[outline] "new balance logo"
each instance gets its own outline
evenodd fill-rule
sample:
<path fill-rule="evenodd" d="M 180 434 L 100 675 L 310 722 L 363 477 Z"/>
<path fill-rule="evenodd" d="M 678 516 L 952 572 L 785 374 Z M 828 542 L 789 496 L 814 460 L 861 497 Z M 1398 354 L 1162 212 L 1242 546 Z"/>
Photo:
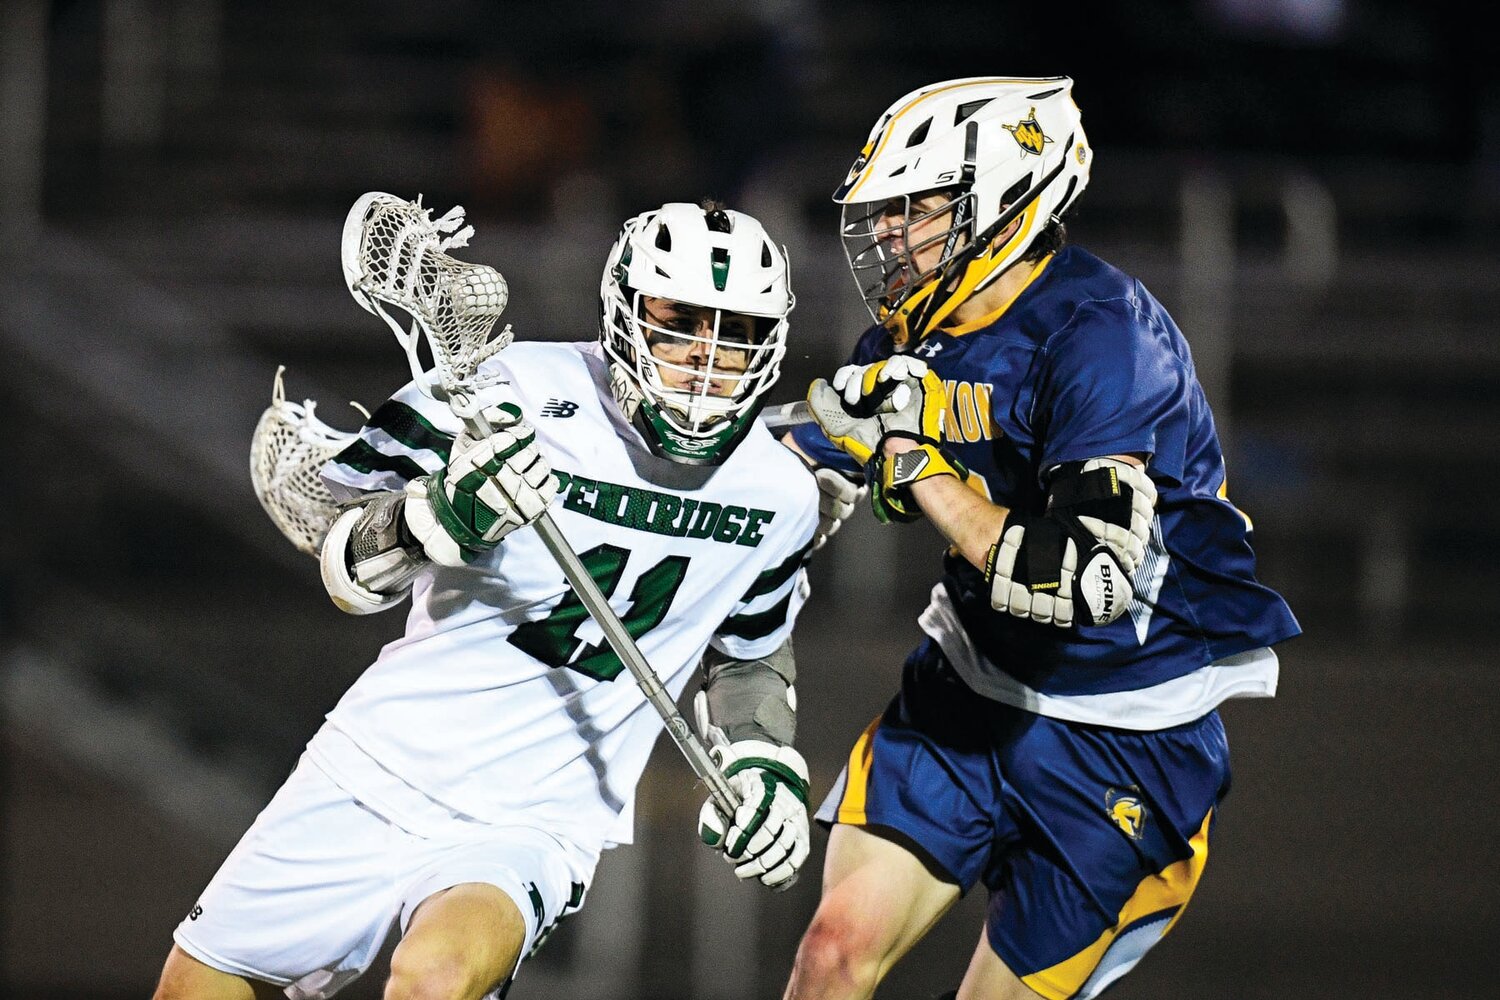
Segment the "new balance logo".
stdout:
<path fill-rule="evenodd" d="M 550 398 L 540 410 L 540 416 L 545 417 L 567 418 L 573 416 L 577 411 L 579 404 L 566 400 Z"/>

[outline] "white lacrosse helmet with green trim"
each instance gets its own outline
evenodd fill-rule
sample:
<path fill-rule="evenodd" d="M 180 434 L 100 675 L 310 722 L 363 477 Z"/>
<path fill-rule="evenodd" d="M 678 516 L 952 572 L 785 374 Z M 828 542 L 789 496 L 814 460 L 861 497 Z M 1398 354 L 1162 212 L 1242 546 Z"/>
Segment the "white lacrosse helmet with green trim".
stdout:
<path fill-rule="evenodd" d="M 627 221 L 607 258 L 601 282 L 601 342 L 610 361 L 611 386 L 617 401 L 654 453 L 683 464 L 714 465 L 724 460 L 746 433 L 778 376 L 786 348 L 787 317 L 794 305 L 787 256 L 755 218 L 732 210 L 671 202 Z"/>

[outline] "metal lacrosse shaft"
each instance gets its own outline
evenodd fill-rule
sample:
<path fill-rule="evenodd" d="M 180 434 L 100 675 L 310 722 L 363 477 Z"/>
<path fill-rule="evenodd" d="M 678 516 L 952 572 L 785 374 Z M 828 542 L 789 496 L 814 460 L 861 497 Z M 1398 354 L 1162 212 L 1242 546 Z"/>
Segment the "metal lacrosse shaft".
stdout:
<path fill-rule="evenodd" d="M 770 431 L 777 433 L 813 421 L 810 409 L 805 399 L 765 408 L 760 418 Z"/>
<path fill-rule="evenodd" d="M 666 729 L 698 777 L 704 781 L 716 806 L 731 821 L 739 805 L 737 796 L 699 738 L 678 710 L 676 704 L 610 604 L 548 512 L 544 510 L 533 526 L 588 612 L 600 626 L 609 645 L 631 674 L 665 724 Z M 493 431 L 473 412 L 473 404 L 463 391 L 449 389 L 449 405 L 476 439 L 489 436 Z"/>

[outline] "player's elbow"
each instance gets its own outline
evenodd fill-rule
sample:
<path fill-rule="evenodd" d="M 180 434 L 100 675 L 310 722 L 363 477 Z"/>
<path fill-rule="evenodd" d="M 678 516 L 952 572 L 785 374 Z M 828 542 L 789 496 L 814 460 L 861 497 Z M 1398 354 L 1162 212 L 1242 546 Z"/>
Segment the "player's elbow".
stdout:
<path fill-rule="evenodd" d="M 400 602 L 410 591 L 410 578 L 409 573 L 396 589 L 389 593 L 361 581 L 351 565 L 350 556 L 351 536 L 364 514 L 358 507 L 347 511 L 335 522 L 324 541 L 320 554 L 320 574 L 325 590 L 336 607 L 349 614 L 366 615 L 382 611 Z"/>

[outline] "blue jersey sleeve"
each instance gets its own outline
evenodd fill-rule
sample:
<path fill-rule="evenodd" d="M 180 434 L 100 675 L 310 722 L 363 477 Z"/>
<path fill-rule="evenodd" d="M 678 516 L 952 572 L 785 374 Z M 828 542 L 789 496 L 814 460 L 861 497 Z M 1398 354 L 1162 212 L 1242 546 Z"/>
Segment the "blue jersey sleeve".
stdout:
<path fill-rule="evenodd" d="M 791 429 L 791 436 L 798 446 L 818 467 L 827 467 L 854 474 L 862 474 L 863 470 L 845 453 L 830 442 L 816 423 L 810 422 Z M 845 363 L 863 365 L 892 356 L 891 336 L 884 328 L 876 326 L 868 329 L 859 338 Z"/>
<path fill-rule="evenodd" d="M 1082 304 L 1070 322 L 1047 342 L 1047 373 L 1037 400 L 1039 422 L 1046 427 L 1040 468 L 1115 454 L 1142 453 L 1150 455 L 1149 468 L 1174 482 L 1182 482 L 1195 384 L 1188 359 L 1178 352 L 1182 336 L 1159 319 L 1145 316 L 1127 299 Z"/>

